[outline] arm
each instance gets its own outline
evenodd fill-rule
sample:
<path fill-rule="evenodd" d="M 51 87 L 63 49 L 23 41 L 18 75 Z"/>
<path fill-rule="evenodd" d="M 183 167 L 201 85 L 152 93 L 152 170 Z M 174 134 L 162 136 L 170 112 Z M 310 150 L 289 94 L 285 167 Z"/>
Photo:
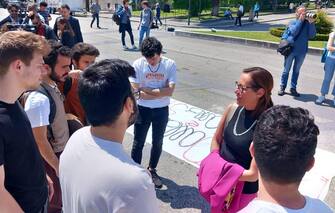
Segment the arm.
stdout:
<path fill-rule="evenodd" d="M 222 137 L 224 128 L 225 121 L 228 114 L 231 108 L 231 103 L 224 112 L 219 123 L 217 128 L 212 139 L 211 144 L 210 151 L 217 150 L 221 149 L 220 148 L 220 144 L 224 141 L 222 141 Z"/>
<path fill-rule="evenodd" d="M 175 88 L 175 84 L 170 83 L 167 87 L 161 88 L 151 89 L 153 88 L 140 88 L 141 94 L 141 96 L 143 92 L 144 93 L 148 95 L 152 96 L 156 98 L 159 98 L 168 96 L 172 96 L 173 93 Z"/>
<path fill-rule="evenodd" d="M 327 47 L 328 51 L 332 52 L 335 51 L 335 48 L 333 47 L 334 39 L 334 32 L 333 32 L 329 34 L 329 38 L 327 43 Z"/>
<path fill-rule="evenodd" d="M 310 21 L 309 25 L 308 38 L 311 39 L 315 37 L 316 35 L 316 30 L 314 22 L 311 23 Z"/>
<path fill-rule="evenodd" d="M 34 137 L 40 152 L 43 158 L 55 171 L 58 177 L 59 173 L 59 161 L 52 148 L 47 138 L 47 126 L 42 126 L 40 127 L 36 127 L 32 129 Z"/>
<path fill-rule="evenodd" d="M 290 23 L 288 27 L 289 32 L 289 36 L 295 37 L 299 32 L 302 26 L 303 22 L 302 20 L 298 19 L 293 23 Z"/>
<path fill-rule="evenodd" d="M 74 28 L 75 32 L 75 35 L 77 39 L 76 38 L 76 42 L 83 42 L 82 32 L 81 31 L 79 22 L 76 18 L 75 21 L 76 25 L 75 23 L 75 30 Z"/>
<path fill-rule="evenodd" d="M 243 173 L 239 179 L 239 181 L 241 181 L 254 182 L 258 180 L 258 170 L 257 166 L 255 162 L 255 161 L 254 157 L 251 162 L 250 167 L 248 170 L 244 170 Z"/>
<path fill-rule="evenodd" d="M 5 175 L 4 167 L 2 164 L 0 167 L 0 198 L 1 196 L 0 202 L 0 206 L 1 212 L 6 213 L 19 212 L 23 212 L 22 210 L 16 201 L 12 196 L 6 189 L 4 185 Z"/>

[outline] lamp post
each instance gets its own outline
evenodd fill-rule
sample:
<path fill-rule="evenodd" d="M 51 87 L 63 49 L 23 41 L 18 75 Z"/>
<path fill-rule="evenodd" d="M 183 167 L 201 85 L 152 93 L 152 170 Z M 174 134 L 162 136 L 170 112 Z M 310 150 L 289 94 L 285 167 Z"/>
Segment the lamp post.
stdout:
<path fill-rule="evenodd" d="M 188 25 L 190 25 L 190 21 L 191 11 L 191 0 L 189 0 L 188 14 Z"/>

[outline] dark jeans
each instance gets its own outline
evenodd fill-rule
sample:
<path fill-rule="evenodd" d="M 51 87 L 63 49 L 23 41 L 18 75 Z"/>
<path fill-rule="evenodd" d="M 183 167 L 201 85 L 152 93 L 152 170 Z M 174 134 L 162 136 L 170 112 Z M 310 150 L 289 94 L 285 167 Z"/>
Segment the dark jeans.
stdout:
<path fill-rule="evenodd" d="M 158 26 L 157 23 L 158 20 L 161 26 L 162 24 L 162 20 L 161 22 L 160 16 L 156 16 L 155 19 L 156 26 Z"/>
<path fill-rule="evenodd" d="M 131 26 L 129 22 L 129 24 L 122 24 L 122 22 L 120 25 L 120 29 L 121 37 L 122 44 L 123 46 L 127 45 L 125 43 L 125 38 L 126 34 L 125 32 L 127 31 L 129 35 L 131 41 L 131 45 L 134 45 L 134 39 Z"/>
<path fill-rule="evenodd" d="M 139 114 L 135 123 L 134 128 L 134 140 L 132 149 L 131 154 L 132 159 L 139 164 L 141 164 L 142 156 L 142 152 L 146 138 L 148 130 L 152 123 L 152 145 L 149 164 L 149 168 L 155 169 L 157 165 L 162 151 L 162 147 L 164 134 L 168 121 L 169 114 L 169 110 L 168 106 L 161 108 L 150 108 L 138 106 Z"/>
<path fill-rule="evenodd" d="M 255 11 L 254 13 L 254 17 L 258 18 L 259 14 L 259 11 Z"/>
<path fill-rule="evenodd" d="M 241 16 L 237 16 L 235 20 L 235 24 L 236 26 L 238 21 L 239 22 L 239 26 L 241 26 Z"/>
<path fill-rule="evenodd" d="M 101 27 L 99 25 L 99 14 L 97 13 L 96 13 L 92 14 L 92 16 L 93 18 L 90 25 L 92 27 L 93 24 L 96 19 L 97 21 L 97 27 Z"/>

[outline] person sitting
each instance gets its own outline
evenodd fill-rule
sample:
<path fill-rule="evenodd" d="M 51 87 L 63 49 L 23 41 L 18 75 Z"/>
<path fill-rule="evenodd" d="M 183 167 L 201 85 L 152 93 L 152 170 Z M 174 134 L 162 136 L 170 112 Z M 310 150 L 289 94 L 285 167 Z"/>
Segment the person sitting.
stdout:
<path fill-rule="evenodd" d="M 319 130 L 312 117 L 307 110 L 300 108 L 294 108 L 287 106 L 282 106 L 278 105 L 271 108 L 264 112 L 260 117 L 254 132 L 253 143 L 250 150 L 256 162 L 260 174 L 259 181 L 259 190 L 257 198 L 250 202 L 240 213 L 273 212 L 279 213 L 296 212 L 316 212 L 329 213 L 333 212 L 328 206 L 318 199 L 311 198 L 300 193 L 298 189 L 302 179 L 307 171 L 311 170 L 315 161 L 314 156 L 317 145 L 317 138 Z"/>
<path fill-rule="evenodd" d="M 229 7 L 226 11 L 225 9 L 224 15 L 224 19 L 225 18 L 233 20 L 234 19 L 232 15 L 232 13 Z"/>

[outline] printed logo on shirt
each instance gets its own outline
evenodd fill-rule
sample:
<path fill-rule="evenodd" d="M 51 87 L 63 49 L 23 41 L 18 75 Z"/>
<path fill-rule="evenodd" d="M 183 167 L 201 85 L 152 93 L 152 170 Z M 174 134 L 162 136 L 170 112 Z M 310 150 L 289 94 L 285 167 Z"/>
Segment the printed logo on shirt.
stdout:
<path fill-rule="evenodd" d="M 164 74 L 162 73 L 150 73 L 152 72 L 148 73 L 145 75 L 145 78 L 148 80 L 164 80 L 165 78 Z"/>

